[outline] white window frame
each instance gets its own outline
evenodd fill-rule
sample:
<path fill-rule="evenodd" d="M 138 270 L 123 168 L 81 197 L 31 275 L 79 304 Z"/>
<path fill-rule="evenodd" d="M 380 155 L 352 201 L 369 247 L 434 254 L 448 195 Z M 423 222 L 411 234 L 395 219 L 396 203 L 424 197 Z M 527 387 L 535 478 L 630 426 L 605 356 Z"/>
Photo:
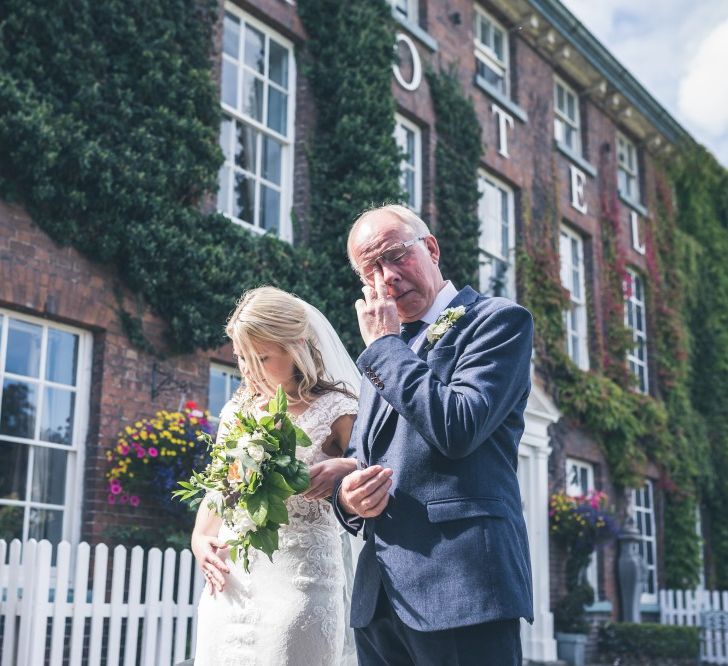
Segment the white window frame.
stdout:
<path fill-rule="evenodd" d="M 480 169 L 478 175 L 478 188 L 479 192 L 478 215 L 480 228 L 479 237 L 479 269 L 480 291 L 485 294 L 494 295 L 492 288 L 494 261 L 500 261 L 507 265 L 503 296 L 512 300 L 516 301 L 515 260 L 515 206 L 513 189 L 505 183 L 484 170 Z M 500 197 L 499 216 L 490 216 L 489 211 L 488 186 L 496 190 Z M 491 250 L 493 244 L 488 242 L 488 233 L 493 225 L 497 225 L 499 234 L 497 234 L 501 247 L 499 252 L 495 253 Z M 504 231 L 507 235 L 507 250 L 503 252 L 502 242 Z M 504 195 L 506 200 L 505 211 L 507 219 L 503 220 L 503 209 L 502 204 Z"/>
<path fill-rule="evenodd" d="M 589 370 L 588 339 L 587 310 L 584 258 L 584 242 L 582 236 L 565 225 L 561 225 L 560 234 L 560 273 L 562 285 L 570 292 L 570 308 L 564 312 L 564 322 L 566 333 L 566 349 L 569 356 L 581 370 Z M 573 252 L 574 243 L 577 249 L 577 261 L 575 266 Z M 565 242 L 568 246 L 568 256 L 564 256 L 564 248 Z M 579 293 L 574 290 L 574 282 L 576 278 Z"/>
<path fill-rule="evenodd" d="M 575 90 L 558 77 L 554 77 L 554 131 L 556 140 L 568 150 L 578 156 L 581 156 L 581 127 L 580 118 L 579 97 Z M 560 87 L 563 91 L 564 102 L 567 103 L 568 96 L 573 97 L 573 101 L 575 114 L 575 118 L 570 118 L 566 109 L 561 109 L 558 104 L 558 91 Z M 574 141 L 574 145 L 570 147 L 565 138 L 565 133 L 561 129 L 563 125 L 568 125 L 573 131 Z"/>
<path fill-rule="evenodd" d="M 635 143 L 629 139 L 621 132 L 617 132 L 617 152 L 618 174 L 618 187 L 620 195 L 628 201 L 639 203 L 640 199 L 639 165 L 638 152 Z"/>
<path fill-rule="evenodd" d="M 240 22 L 241 34 L 244 34 L 246 23 L 264 34 L 266 41 L 266 55 L 271 38 L 288 50 L 288 87 L 286 92 L 288 99 L 286 137 L 244 112 L 232 107 L 222 100 L 222 81 L 220 91 L 220 103 L 225 115 L 237 123 L 249 126 L 253 129 L 276 140 L 282 144 L 281 153 L 281 186 L 266 180 L 266 186 L 280 191 L 280 211 L 278 237 L 289 242 L 293 241 L 291 214 L 293 195 L 293 185 L 296 97 L 296 64 L 294 44 L 264 23 L 251 16 L 232 3 L 225 2 L 225 12 L 235 16 Z M 251 174 L 234 164 L 234 154 L 231 160 L 226 157 L 221 173 L 226 169 L 231 178 L 237 173 L 248 173 L 255 182 L 256 194 L 255 198 L 254 223 L 233 216 L 235 189 L 234 183 L 229 185 L 224 206 L 220 206 L 218 201 L 218 210 L 237 224 L 256 233 L 265 234 L 266 230 L 260 225 L 260 216 L 262 207 L 260 194 L 262 177 L 262 150 L 259 145 L 256 150 L 256 163 L 255 174 Z M 248 67 L 244 63 L 242 36 L 238 62 L 223 51 L 221 56 L 223 60 L 236 66 L 238 99 L 243 93 L 243 73 Z M 265 72 L 262 77 L 258 74 L 257 79 L 262 79 L 264 91 L 269 87 L 281 90 L 280 86 L 270 80 L 267 70 L 269 60 L 266 56 Z M 268 94 L 264 92 L 263 97 L 262 119 L 267 119 Z M 235 145 L 236 137 L 232 136 L 230 140 Z"/>
<path fill-rule="evenodd" d="M 232 379 L 235 375 L 241 382 L 242 380 L 239 369 L 233 365 L 229 365 L 211 361 L 208 372 L 208 409 L 210 409 L 209 398 L 209 394 L 210 378 L 214 369 L 226 375 L 225 382 L 225 399 L 223 407 L 232 396 L 234 392 L 232 389 Z M 213 423 L 219 423 L 219 413 L 214 413 L 210 410 L 209 420 Z"/>
<path fill-rule="evenodd" d="M 505 97 L 510 98 L 509 34 L 506 28 L 490 14 L 476 4 L 475 8 L 474 41 L 475 48 L 474 53 L 477 60 L 496 73 L 502 75 L 503 81 L 503 88 L 502 93 Z M 503 48 L 502 58 L 497 54 L 492 45 L 482 42 L 479 37 L 479 23 L 481 19 L 490 23 L 491 27 L 496 29 L 502 34 Z"/>
<path fill-rule="evenodd" d="M 419 25 L 419 0 L 388 0 L 388 2 L 392 8 L 393 15 L 407 22 L 417 25 Z"/>
<path fill-rule="evenodd" d="M 649 394 L 648 346 L 646 313 L 646 288 L 645 281 L 642 275 L 633 269 L 626 268 L 629 282 L 625 290 L 624 324 L 631 331 L 634 345 L 627 353 L 627 361 L 631 372 L 637 379 L 636 391 L 645 394 Z M 640 284 L 641 298 L 637 294 L 636 284 Z M 643 350 L 643 359 L 639 358 L 640 343 Z M 638 313 L 641 314 L 641 329 L 638 325 Z M 640 368 L 643 372 L 642 379 L 640 375 Z"/>
<path fill-rule="evenodd" d="M 648 579 L 651 579 L 654 592 L 650 594 L 647 580 L 640 600 L 642 605 L 656 604 L 658 600 L 658 589 L 657 546 L 654 495 L 654 483 L 647 478 L 641 489 L 631 489 L 631 510 L 635 523 L 635 527 L 640 531 L 641 541 L 639 548 L 640 554 L 643 558 L 647 571 Z M 649 564 L 646 555 L 647 550 L 652 552 L 652 564 Z M 648 497 L 649 506 L 648 508 L 642 498 Z M 649 526 L 651 534 L 647 534 L 646 526 Z"/>
<path fill-rule="evenodd" d="M 406 154 L 407 150 L 407 133 L 411 133 L 413 137 L 414 153 L 412 165 L 405 156 L 400 163 L 401 185 L 404 192 L 405 176 L 408 171 L 414 173 L 414 191 L 412 195 L 412 201 L 405 201 L 406 205 L 417 214 L 421 212 L 422 200 L 422 132 L 420 127 L 397 112 L 395 116 L 395 140 L 401 151 Z"/>
<path fill-rule="evenodd" d="M 566 480 L 565 486 L 567 495 L 574 497 L 582 496 L 595 489 L 594 472 L 594 464 L 574 458 L 567 457 L 565 462 Z M 587 580 L 593 589 L 596 600 L 600 600 L 598 576 L 598 564 L 599 552 L 597 550 L 591 555 L 589 564 L 586 571 Z M 585 477 L 586 482 L 583 486 L 580 482 L 578 489 L 570 483 L 571 471 L 574 467 L 580 480 Z"/>
<path fill-rule="evenodd" d="M 30 509 L 63 510 L 62 539 L 76 545 L 80 539 L 85 450 L 88 427 L 92 361 L 92 337 L 90 333 L 77 328 L 0 308 L 0 392 L 6 378 L 12 378 L 37 385 L 36 418 L 34 436 L 30 438 L 5 435 L 0 435 L 1 440 L 30 446 L 26 476 L 26 498 L 22 500 L 0 499 L 0 506 L 24 507 L 23 532 L 23 541 L 28 537 Z M 65 491 L 65 503 L 61 505 L 42 503 L 30 499 L 34 449 L 41 448 L 61 450 L 67 452 Z M 10 318 L 42 327 L 41 348 L 38 379 L 5 372 L 7 351 L 8 330 Z M 46 386 L 75 391 L 73 423 L 73 434 L 71 445 L 52 443 L 39 439 Z M 75 388 L 45 379 L 49 328 L 78 335 L 78 351 Z"/>

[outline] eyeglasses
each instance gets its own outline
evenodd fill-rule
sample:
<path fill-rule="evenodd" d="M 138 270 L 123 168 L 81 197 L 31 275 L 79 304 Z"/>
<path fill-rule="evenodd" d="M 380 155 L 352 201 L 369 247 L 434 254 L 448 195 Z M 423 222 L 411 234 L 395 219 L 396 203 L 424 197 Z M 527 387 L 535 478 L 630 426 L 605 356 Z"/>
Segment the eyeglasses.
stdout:
<path fill-rule="evenodd" d="M 403 242 L 397 243 L 386 250 L 372 261 L 354 269 L 360 277 L 366 280 L 371 280 L 378 266 L 380 267 L 384 264 L 394 265 L 398 265 L 406 256 L 410 247 L 416 243 L 427 238 L 429 236 L 422 236 Z"/>

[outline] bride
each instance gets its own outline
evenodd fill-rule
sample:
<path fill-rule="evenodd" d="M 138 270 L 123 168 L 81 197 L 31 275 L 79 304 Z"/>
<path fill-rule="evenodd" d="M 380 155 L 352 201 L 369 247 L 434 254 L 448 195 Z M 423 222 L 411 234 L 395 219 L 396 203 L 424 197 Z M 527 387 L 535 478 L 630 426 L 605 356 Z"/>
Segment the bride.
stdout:
<path fill-rule="evenodd" d="M 281 384 L 288 395 L 289 413 L 312 440 L 312 446 L 297 450 L 297 456 L 310 466 L 311 486 L 304 496 L 292 496 L 287 502 L 290 523 L 280 527 L 279 546 L 271 563 L 264 553 L 250 549 L 250 575 L 229 559 L 225 542 L 234 535 L 202 501 L 192 536 L 192 549 L 207 581 L 199 604 L 195 666 L 259 665 L 264 666 L 337 666 L 356 663 L 353 638 L 347 624 L 352 562 L 349 538 L 341 530 L 326 499 L 341 478 L 356 468 L 356 461 L 341 457 L 346 450 L 355 416 L 361 376 L 326 318 L 314 307 L 277 288 L 264 287 L 246 292 L 225 327 L 247 388 L 239 390 L 222 410 L 218 438 L 236 411 L 260 411 Z"/>

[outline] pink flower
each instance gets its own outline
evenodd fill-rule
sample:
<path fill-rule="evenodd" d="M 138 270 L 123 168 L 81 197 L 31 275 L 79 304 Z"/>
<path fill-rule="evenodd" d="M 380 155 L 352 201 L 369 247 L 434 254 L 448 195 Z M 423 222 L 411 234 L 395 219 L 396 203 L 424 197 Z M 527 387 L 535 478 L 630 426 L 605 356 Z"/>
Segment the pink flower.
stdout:
<path fill-rule="evenodd" d="M 115 504 L 116 500 L 115 496 L 113 494 L 109 494 L 107 497 L 108 504 Z"/>
<path fill-rule="evenodd" d="M 114 495 L 117 495 L 121 493 L 122 489 L 122 487 L 118 480 L 112 480 L 110 483 L 109 488 L 110 492 Z"/>
<path fill-rule="evenodd" d="M 129 452 L 130 448 L 127 444 L 124 444 L 120 445 L 120 451 L 121 455 L 127 455 Z"/>
<path fill-rule="evenodd" d="M 131 506 L 137 507 L 140 503 L 140 500 L 138 496 L 134 495 L 132 495 L 129 500 Z"/>
<path fill-rule="evenodd" d="M 139 458 L 143 458 L 145 455 L 145 451 L 142 447 L 138 447 L 136 450 L 137 456 Z"/>
<path fill-rule="evenodd" d="M 157 457 L 158 455 L 158 451 L 155 447 L 151 447 L 148 449 L 148 453 L 150 457 Z"/>
<path fill-rule="evenodd" d="M 120 498 L 120 503 L 123 504 L 124 504 L 128 503 L 129 499 L 129 497 L 127 494 L 123 494 Z"/>

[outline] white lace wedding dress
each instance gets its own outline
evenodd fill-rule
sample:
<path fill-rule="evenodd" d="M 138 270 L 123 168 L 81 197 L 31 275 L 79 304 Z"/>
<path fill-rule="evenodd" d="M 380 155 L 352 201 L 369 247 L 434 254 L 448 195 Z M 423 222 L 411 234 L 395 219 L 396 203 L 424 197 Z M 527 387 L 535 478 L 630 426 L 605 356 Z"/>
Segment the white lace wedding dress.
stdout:
<path fill-rule="evenodd" d="M 232 567 L 223 592 L 212 595 L 204 589 L 199 603 L 195 666 L 336 666 L 356 664 L 353 641 L 348 623 L 347 578 L 351 577 L 350 557 L 347 571 L 344 552 L 348 547 L 348 536 L 344 536 L 328 502 L 324 500 L 308 501 L 297 495 L 288 499 L 289 524 L 281 527 L 279 534 L 280 549 L 273 554 L 273 563 L 258 550 L 250 549 L 250 574 L 245 573 L 241 563 L 227 562 Z M 320 448 L 331 432 L 331 425 L 340 415 L 357 413 L 357 401 L 337 392 L 329 392 L 317 398 L 295 421 L 309 435 L 313 446 L 297 449 L 297 457 L 310 465 L 329 458 Z M 221 413 L 221 427 L 240 406 L 231 400 Z M 232 539 L 232 532 L 223 525 L 219 533 L 220 540 Z"/>

